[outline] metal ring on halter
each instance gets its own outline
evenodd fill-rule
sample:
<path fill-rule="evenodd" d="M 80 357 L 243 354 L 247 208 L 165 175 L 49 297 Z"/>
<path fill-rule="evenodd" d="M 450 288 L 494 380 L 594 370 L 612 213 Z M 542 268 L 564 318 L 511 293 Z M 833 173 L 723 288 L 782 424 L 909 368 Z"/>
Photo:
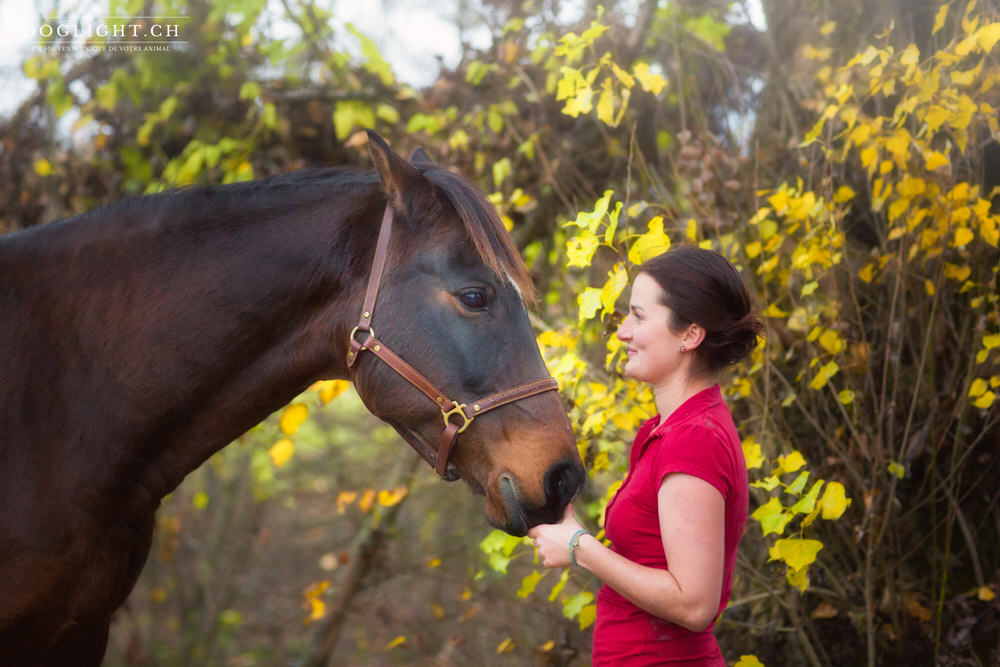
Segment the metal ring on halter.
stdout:
<path fill-rule="evenodd" d="M 349 336 L 349 340 L 354 340 L 355 335 L 359 331 L 359 327 L 355 326 L 351 332 Z M 366 331 L 374 337 L 376 336 L 373 326 L 369 326 Z"/>
<path fill-rule="evenodd" d="M 447 411 L 442 410 L 442 414 L 446 429 L 450 423 L 450 416 L 456 414 L 460 416 L 464 419 L 464 423 L 458 429 L 457 433 L 461 433 L 465 431 L 474 419 L 469 417 L 465 414 L 464 409 L 467 404 L 456 404 L 451 410 Z"/>

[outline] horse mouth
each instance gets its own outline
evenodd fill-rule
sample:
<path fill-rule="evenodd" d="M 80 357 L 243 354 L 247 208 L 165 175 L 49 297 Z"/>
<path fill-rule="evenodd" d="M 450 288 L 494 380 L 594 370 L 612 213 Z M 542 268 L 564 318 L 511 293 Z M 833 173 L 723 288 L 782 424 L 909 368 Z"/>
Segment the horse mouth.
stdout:
<path fill-rule="evenodd" d="M 520 502 L 515 484 L 508 474 L 504 473 L 500 475 L 498 482 L 500 493 L 507 513 L 508 525 L 503 529 L 510 534 L 519 537 L 526 535 L 528 531 L 528 523 Z"/>
<path fill-rule="evenodd" d="M 435 449 L 428 444 L 420 435 L 406 426 L 397 422 L 390 420 L 384 420 L 393 427 L 402 438 L 423 458 L 433 467 L 435 466 L 431 462 L 437 454 Z M 445 474 L 442 478 L 446 481 L 455 481 L 462 478 L 455 464 L 449 461 Z"/>

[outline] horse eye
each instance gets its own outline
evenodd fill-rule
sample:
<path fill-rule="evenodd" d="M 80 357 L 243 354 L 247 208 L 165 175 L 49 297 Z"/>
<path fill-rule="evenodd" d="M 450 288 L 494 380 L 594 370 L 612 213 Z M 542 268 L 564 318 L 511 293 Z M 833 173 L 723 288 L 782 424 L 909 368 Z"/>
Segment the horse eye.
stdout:
<path fill-rule="evenodd" d="M 471 310 L 484 310 L 487 305 L 487 298 L 485 293 L 481 290 L 470 290 L 461 294 L 459 298 L 463 306 Z"/>

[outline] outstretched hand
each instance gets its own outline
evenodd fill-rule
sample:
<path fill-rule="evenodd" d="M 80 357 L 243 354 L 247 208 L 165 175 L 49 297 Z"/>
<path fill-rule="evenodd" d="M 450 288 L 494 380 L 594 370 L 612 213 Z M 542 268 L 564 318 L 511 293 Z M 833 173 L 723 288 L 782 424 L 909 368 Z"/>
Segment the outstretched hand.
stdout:
<path fill-rule="evenodd" d="M 569 542 L 575 532 L 582 527 L 575 517 L 572 502 L 566 506 L 563 516 L 559 523 L 538 525 L 528 531 L 528 536 L 533 539 L 537 551 L 542 560 L 543 566 L 549 568 L 565 567 L 570 565 L 569 550 Z"/>

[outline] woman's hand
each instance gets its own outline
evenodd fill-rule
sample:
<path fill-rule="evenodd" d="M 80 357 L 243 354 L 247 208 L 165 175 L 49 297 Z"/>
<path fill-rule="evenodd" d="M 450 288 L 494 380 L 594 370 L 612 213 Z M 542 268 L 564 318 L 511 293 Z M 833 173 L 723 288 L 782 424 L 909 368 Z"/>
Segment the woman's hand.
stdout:
<path fill-rule="evenodd" d="M 581 525 L 575 518 L 572 502 L 566 508 L 563 516 L 559 523 L 540 525 L 529 530 L 528 536 L 533 539 L 537 552 L 541 556 L 543 566 L 549 568 L 565 567 L 570 565 L 569 550 L 569 542 L 575 532 L 581 529 Z"/>

